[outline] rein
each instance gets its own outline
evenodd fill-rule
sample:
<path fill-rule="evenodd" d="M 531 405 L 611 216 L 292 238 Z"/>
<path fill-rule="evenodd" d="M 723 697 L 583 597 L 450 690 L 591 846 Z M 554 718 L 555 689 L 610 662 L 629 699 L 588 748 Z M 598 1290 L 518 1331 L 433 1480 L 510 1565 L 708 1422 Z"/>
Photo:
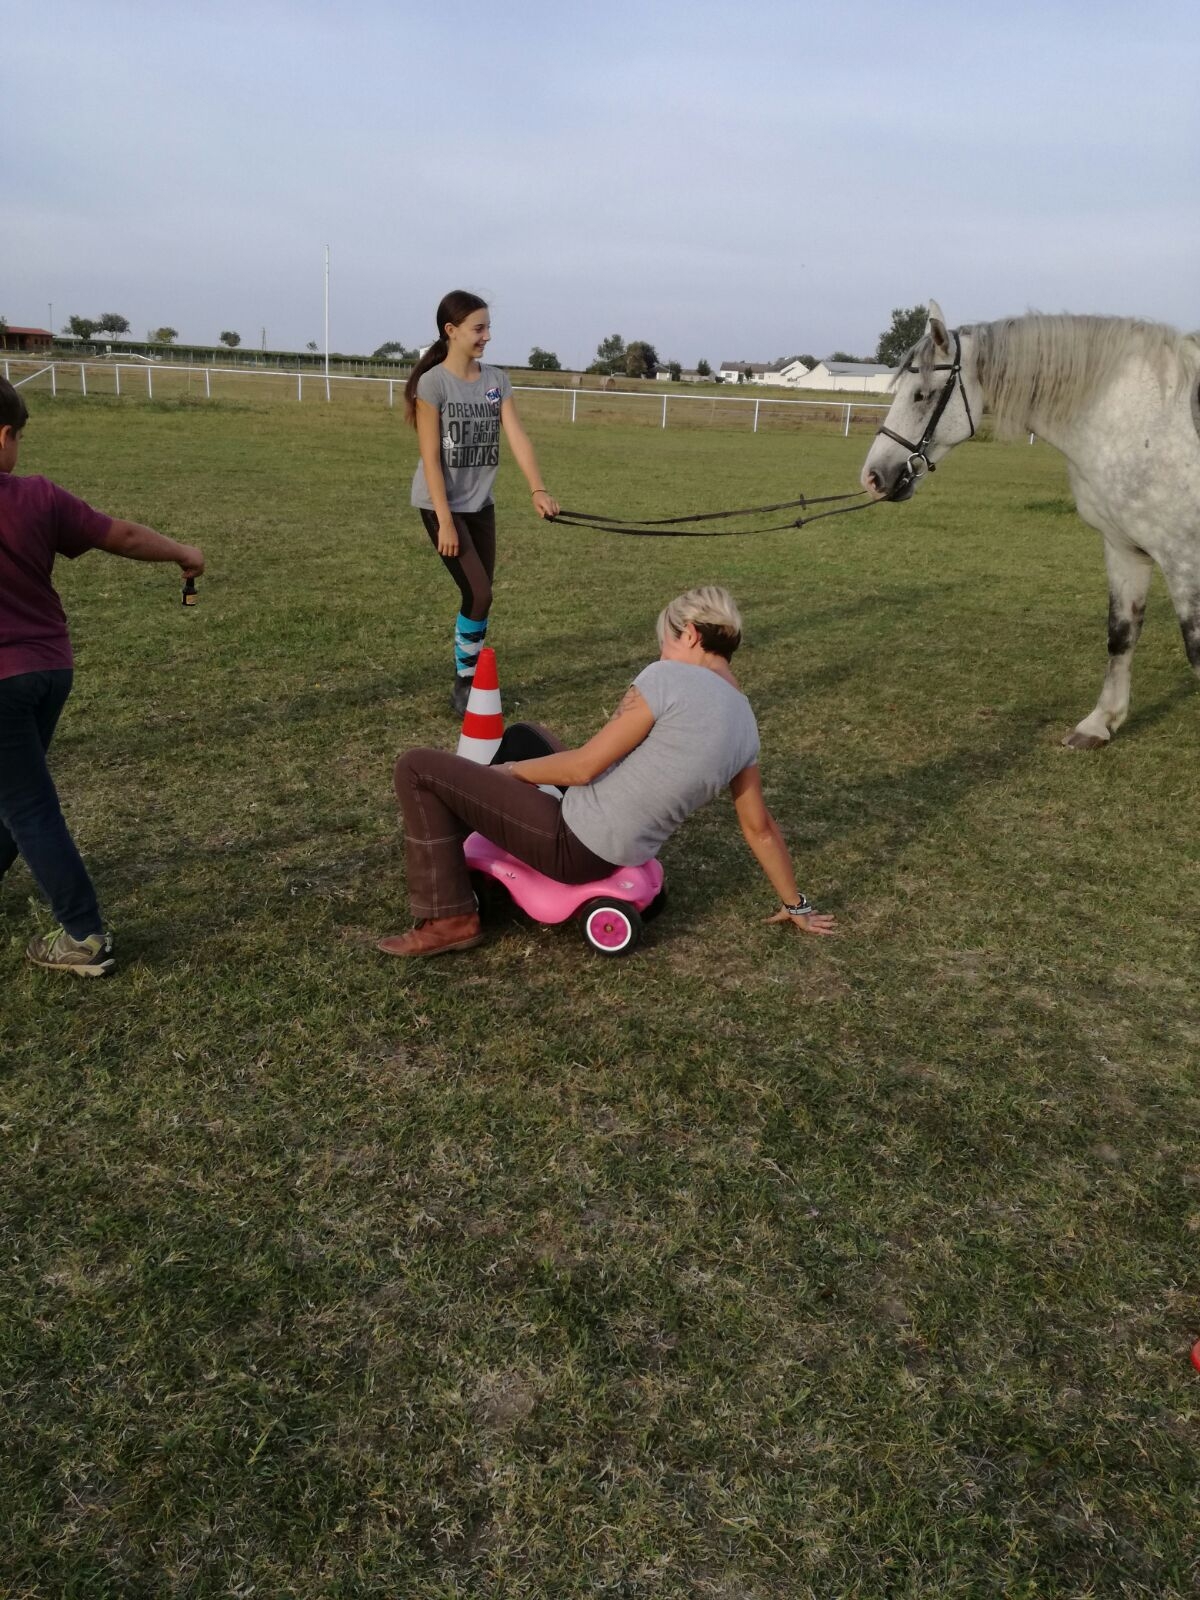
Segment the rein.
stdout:
<path fill-rule="evenodd" d="M 759 515 L 845 500 L 858 500 L 867 491 L 861 490 L 851 493 L 811 498 L 801 496 L 791 501 L 761 506 L 683 516 L 647 519 L 640 522 L 581 511 L 563 510 L 547 521 L 586 528 L 596 531 L 637 536 L 660 537 L 714 537 L 739 536 L 801 528 L 822 518 L 866 509 L 883 502 L 872 500 L 796 518 L 762 527 L 748 528 L 701 528 L 688 525 L 715 522 L 739 517 Z"/>
<path fill-rule="evenodd" d="M 936 466 L 929 458 L 928 451 L 932 446 L 937 426 L 951 399 L 957 382 L 970 428 L 970 437 L 974 436 L 976 430 L 962 377 L 961 340 L 958 331 L 954 330 L 954 358 L 952 362 L 935 364 L 927 370 L 938 372 L 944 371 L 950 374 L 942 389 L 935 407 L 919 441 L 914 444 L 886 426 L 880 426 L 876 433 L 892 440 L 909 452 L 905 472 L 900 478 L 890 498 L 894 499 L 905 492 L 915 479 L 936 470 Z M 903 370 L 919 375 L 920 368 L 911 363 Z M 923 464 L 920 469 L 915 465 L 917 461 Z"/>

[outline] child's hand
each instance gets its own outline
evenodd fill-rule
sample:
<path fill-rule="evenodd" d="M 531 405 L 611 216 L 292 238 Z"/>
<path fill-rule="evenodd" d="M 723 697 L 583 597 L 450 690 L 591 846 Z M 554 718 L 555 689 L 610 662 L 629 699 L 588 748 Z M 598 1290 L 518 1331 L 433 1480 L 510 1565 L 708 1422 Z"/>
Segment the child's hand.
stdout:
<path fill-rule="evenodd" d="M 177 560 L 184 578 L 196 578 L 202 575 L 205 569 L 205 560 L 202 552 L 198 547 L 183 545 L 181 549 L 181 553 Z"/>
<path fill-rule="evenodd" d="M 438 553 L 445 557 L 456 557 L 459 553 L 459 535 L 453 520 L 446 522 L 439 521 L 437 540 Z"/>
<path fill-rule="evenodd" d="M 535 492 L 533 496 L 534 507 L 540 518 L 547 519 L 552 519 L 559 514 L 560 506 L 556 499 L 547 491 L 543 489 Z"/>
<path fill-rule="evenodd" d="M 793 916 L 784 907 L 765 920 L 769 923 L 790 922 L 804 932 L 817 935 L 833 935 L 836 931 L 836 920 L 834 916 L 813 911 L 802 915 Z"/>

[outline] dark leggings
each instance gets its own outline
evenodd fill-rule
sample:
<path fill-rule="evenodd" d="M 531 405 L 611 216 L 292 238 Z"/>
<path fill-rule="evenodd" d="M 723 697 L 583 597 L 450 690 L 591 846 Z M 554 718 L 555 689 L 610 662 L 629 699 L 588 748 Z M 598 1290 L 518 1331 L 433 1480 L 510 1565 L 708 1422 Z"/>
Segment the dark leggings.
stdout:
<path fill-rule="evenodd" d="M 472 621 L 482 621 L 487 618 L 491 607 L 496 537 L 494 504 L 471 513 L 452 512 L 459 539 L 459 554 L 453 557 L 441 556 L 443 563 L 460 589 L 462 614 Z M 421 517 L 432 543 L 437 547 L 438 519 L 436 513 L 421 508 Z"/>

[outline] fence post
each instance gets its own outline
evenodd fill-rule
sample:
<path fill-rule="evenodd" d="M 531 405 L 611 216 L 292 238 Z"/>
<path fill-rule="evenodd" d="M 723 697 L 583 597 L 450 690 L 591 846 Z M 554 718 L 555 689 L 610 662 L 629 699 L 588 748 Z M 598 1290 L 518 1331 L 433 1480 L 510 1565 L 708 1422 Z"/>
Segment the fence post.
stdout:
<path fill-rule="evenodd" d="M 302 401 L 302 371 L 298 367 L 297 378 L 297 397 L 298 401 Z"/>
<path fill-rule="evenodd" d="M 206 389 L 206 399 L 211 399 L 210 369 L 206 367 L 204 370 Z"/>
<path fill-rule="evenodd" d="M 327 403 L 331 401 L 330 379 L 327 373 L 325 380 L 325 396 Z"/>
<path fill-rule="evenodd" d="M 81 392 L 84 398 L 87 394 L 86 373 L 85 366 L 81 363 L 80 365 L 81 387 Z"/>
<path fill-rule="evenodd" d="M 571 399 L 571 423 L 574 424 L 576 420 L 576 403 L 578 391 L 573 389 Z"/>
<path fill-rule="evenodd" d="M 153 400 L 152 377 L 152 370 L 148 365 L 146 368 L 147 381 L 148 399 Z"/>
<path fill-rule="evenodd" d="M 389 407 L 394 407 L 394 380 L 389 380 L 388 383 Z"/>
<path fill-rule="evenodd" d="M 756 398 L 754 405 L 753 421 L 752 432 L 756 434 L 758 430 L 759 416 L 760 400 Z"/>
<path fill-rule="evenodd" d="M 661 425 L 664 430 L 667 424 L 667 396 L 664 394 L 662 409 L 662 420 Z"/>
<path fill-rule="evenodd" d="M 114 364 L 115 388 L 115 392 L 117 397 L 121 396 L 120 377 L 120 368 L 119 364 Z"/>
<path fill-rule="evenodd" d="M 56 368 L 51 364 L 51 381 L 52 397 L 56 397 Z"/>
<path fill-rule="evenodd" d="M 845 409 L 845 420 L 843 436 L 848 438 L 850 429 L 851 413 L 851 404 L 847 403 Z"/>

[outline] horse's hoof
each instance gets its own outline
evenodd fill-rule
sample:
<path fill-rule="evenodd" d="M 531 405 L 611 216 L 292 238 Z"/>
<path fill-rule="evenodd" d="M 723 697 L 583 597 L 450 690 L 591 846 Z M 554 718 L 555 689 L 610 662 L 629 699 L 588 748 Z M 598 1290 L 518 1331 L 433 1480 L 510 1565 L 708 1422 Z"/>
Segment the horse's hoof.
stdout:
<path fill-rule="evenodd" d="M 1081 732 L 1075 728 L 1062 739 L 1062 745 L 1066 748 L 1083 751 L 1105 747 L 1111 742 L 1110 738 L 1101 737 L 1096 735 Z"/>

